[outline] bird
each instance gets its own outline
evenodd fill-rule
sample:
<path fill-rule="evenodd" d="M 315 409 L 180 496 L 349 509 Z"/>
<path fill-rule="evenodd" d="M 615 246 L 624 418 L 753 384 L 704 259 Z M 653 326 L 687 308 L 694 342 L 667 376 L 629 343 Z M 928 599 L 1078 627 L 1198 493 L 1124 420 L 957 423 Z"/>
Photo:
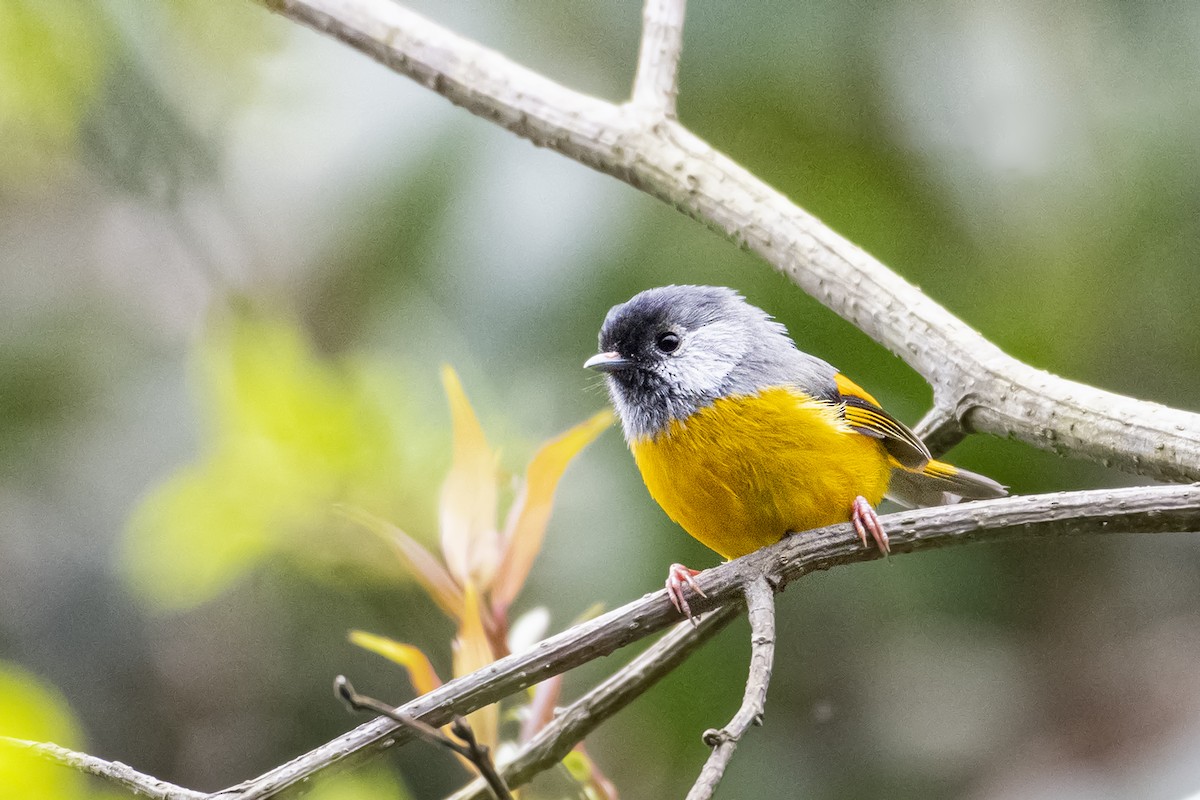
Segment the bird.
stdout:
<path fill-rule="evenodd" d="M 1006 496 L 1006 487 L 991 479 L 935 459 L 922 440 L 863 389 L 824 360 L 799 350 L 785 326 L 727 286 L 671 285 L 645 290 L 608 311 L 599 333 L 599 353 L 586 360 L 583 367 L 602 372 L 626 440 L 649 493 L 670 518 L 692 536 L 727 560 L 739 557 L 799 532 L 849 520 L 866 548 L 870 538 L 886 556 L 889 539 L 875 509 L 885 496 L 908 508 Z M 677 563 L 670 566 L 666 583 L 669 598 L 680 613 L 691 619 L 685 588 L 703 596 L 695 571 Z"/>

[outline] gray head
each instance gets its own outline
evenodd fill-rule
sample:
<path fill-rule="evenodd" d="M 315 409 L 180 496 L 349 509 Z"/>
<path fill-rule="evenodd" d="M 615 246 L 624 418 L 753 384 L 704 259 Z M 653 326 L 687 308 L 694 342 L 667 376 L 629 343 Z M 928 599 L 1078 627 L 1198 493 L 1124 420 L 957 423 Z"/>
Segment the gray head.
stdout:
<path fill-rule="evenodd" d="M 783 325 L 727 287 L 669 286 L 646 290 L 608 312 L 600 333 L 600 352 L 584 364 L 607 374 L 607 385 L 629 441 L 652 436 L 666 428 L 672 419 L 683 419 L 721 397 L 753 394 L 768 386 L 794 385 L 815 396 L 836 399 L 835 370 L 823 361 L 798 351 Z"/>

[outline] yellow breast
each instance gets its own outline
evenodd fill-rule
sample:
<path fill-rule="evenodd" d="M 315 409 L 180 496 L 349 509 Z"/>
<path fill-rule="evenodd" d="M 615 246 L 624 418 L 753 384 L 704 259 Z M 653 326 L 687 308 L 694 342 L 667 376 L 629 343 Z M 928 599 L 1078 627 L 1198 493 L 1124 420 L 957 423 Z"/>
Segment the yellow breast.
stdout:
<path fill-rule="evenodd" d="M 631 448 L 649 492 L 669 516 L 691 535 L 726 558 L 738 557 L 778 540 L 787 532 L 805 530 L 848 520 L 855 496 L 861 495 L 874 505 L 882 500 L 890 475 L 890 463 L 879 441 L 851 430 L 839 417 L 837 409 L 789 388 L 773 388 L 756 395 L 724 398 L 682 420 L 674 420 L 666 430 L 653 437 L 633 442 Z"/>

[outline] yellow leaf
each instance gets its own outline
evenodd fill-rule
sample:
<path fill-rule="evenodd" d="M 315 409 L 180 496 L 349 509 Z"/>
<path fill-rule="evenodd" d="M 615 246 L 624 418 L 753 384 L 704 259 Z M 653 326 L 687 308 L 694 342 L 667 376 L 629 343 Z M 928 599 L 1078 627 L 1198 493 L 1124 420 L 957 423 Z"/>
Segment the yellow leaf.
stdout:
<path fill-rule="evenodd" d="M 382 656 L 405 668 L 415 691 L 420 695 L 426 694 L 441 686 L 441 682 L 428 659 L 423 652 L 414 646 L 360 630 L 353 630 L 349 635 L 349 641 L 358 646 Z"/>
<path fill-rule="evenodd" d="M 480 598 L 474 586 L 468 582 L 464 591 L 464 612 L 458 635 L 454 644 L 453 667 L 455 678 L 477 671 L 495 660 L 483 624 Z M 467 719 L 480 743 L 486 745 L 494 751 L 498 743 L 499 707 L 493 703 L 468 715 Z"/>
<path fill-rule="evenodd" d="M 499 563 L 499 535 L 496 529 L 498 494 L 496 457 L 490 448 L 477 418 L 453 369 L 447 366 L 442 369 L 442 379 L 450 406 L 453 431 L 453 463 L 441 490 L 439 515 L 442 549 L 449 570 L 461 586 L 473 581 L 481 590 L 486 590 Z"/>
<path fill-rule="evenodd" d="M 505 538 L 506 544 L 504 554 L 493 582 L 491 594 L 493 607 L 499 611 L 505 611 L 520 591 L 541 548 L 552 509 L 555 490 L 569 462 L 613 422 L 612 412 L 602 411 L 543 445 L 535 455 L 527 470 L 524 485 L 510 512 Z"/>
<path fill-rule="evenodd" d="M 418 542 L 410 537 L 397 527 L 361 509 L 348 508 L 343 510 L 347 516 L 381 537 L 394 548 L 398 556 L 434 601 L 455 621 L 461 618 L 463 606 L 463 593 L 442 564 Z"/>

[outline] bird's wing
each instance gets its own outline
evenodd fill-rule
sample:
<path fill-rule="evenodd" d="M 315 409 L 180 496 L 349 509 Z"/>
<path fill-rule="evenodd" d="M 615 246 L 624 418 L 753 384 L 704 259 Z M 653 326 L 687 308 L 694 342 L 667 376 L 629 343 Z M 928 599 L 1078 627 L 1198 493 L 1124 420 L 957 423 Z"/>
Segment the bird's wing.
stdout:
<path fill-rule="evenodd" d="M 840 397 L 844 419 L 853 429 L 865 435 L 880 439 L 888 453 L 904 468 L 920 470 L 932 459 L 929 449 L 909 428 L 885 411 L 871 395 L 839 372 L 834 377 Z"/>

